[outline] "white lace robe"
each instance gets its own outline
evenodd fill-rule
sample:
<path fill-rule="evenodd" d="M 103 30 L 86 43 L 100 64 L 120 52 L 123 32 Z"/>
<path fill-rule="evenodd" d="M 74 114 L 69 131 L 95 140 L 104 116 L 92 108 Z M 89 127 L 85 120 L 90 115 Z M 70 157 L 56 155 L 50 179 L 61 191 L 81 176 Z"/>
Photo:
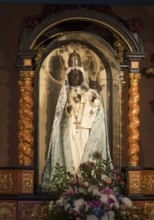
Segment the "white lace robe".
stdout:
<path fill-rule="evenodd" d="M 87 91 L 82 91 L 81 87 L 76 88 L 76 87 L 70 89 L 69 100 L 67 103 L 65 111 L 66 111 L 66 117 L 68 118 L 67 125 L 69 131 L 67 137 L 70 141 L 71 145 L 72 156 L 75 170 L 76 172 L 81 162 L 84 152 L 85 147 L 87 143 L 92 126 L 100 103 L 100 97 L 96 91 L 90 89 Z M 72 107 L 72 109 L 70 113 L 71 114 L 67 113 L 67 108 L 70 104 Z M 81 96 L 81 100 L 80 98 L 76 103 L 74 99 L 75 96 L 76 98 L 77 94 Z M 91 101 L 93 96 L 97 97 L 96 98 L 93 102 Z M 65 148 L 64 151 L 65 153 Z"/>

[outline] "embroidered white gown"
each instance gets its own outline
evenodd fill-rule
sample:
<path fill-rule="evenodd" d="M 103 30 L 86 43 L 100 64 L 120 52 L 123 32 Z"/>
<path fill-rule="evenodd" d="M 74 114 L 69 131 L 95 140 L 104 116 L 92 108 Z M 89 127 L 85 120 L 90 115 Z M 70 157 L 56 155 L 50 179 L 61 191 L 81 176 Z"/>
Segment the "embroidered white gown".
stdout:
<path fill-rule="evenodd" d="M 81 89 L 81 87 L 71 87 L 70 89 L 68 101 L 65 109 L 67 120 L 68 135 L 64 132 L 64 138 L 68 138 L 70 140 L 72 155 L 74 168 L 76 172 L 77 171 L 80 164 L 81 163 L 84 152 L 85 147 L 89 137 L 90 131 L 92 127 L 100 102 L 100 97 L 97 92 L 91 89 L 87 91 Z M 70 113 L 67 112 L 67 108 L 70 104 L 72 107 L 72 109 Z M 94 101 L 92 102 L 91 100 L 94 95 L 96 97 Z M 64 151 L 66 157 L 67 155 L 67 151 L 64 147 Z M 76 97 L 80 95 L 80 99 Z"/>
<path fill-rule="evenodd" d="M 58 163 L 66 168 L 66 171 L 76 172 L 80 164 L 87 161 L 92 161 L 94 152 L 99 152 L 102 154 L 102 158 L 105 159 L 110 158 L 110 155 L 108 143 L 108 137 L 106 125 L 106 119 L 104 111 L 103 101 L 100 95 L 94 90 L 85 88 L 83 86 L 77 89 L 77 93 L 81 96 L 77 102 L 73 101 L 75 95 L 75 91 L 73 88 L 69 88 L 67 97 L 65 102 L 63 96 L 59 97 L 59 103 L 63 103 L 64 107 L 62 106 L 58 108 L 55 117 L 59 118 L 55 121 L 54 128 L 54 132 L 52 132 L 51 137 L 50 147 L 48 152 L 48 156 L 43 174 L 42 175 L 42 181 L 41 185 L 42 189 L 46 191 L 52 188 L 52 184 L 54 181 L 55 167 L 57 163 Z M 70 105 L 70 101 L 72 106 L 70 113 L 67 110 L 67 106 Z M 92 101 L 92 97 L 96 98 Z"/>

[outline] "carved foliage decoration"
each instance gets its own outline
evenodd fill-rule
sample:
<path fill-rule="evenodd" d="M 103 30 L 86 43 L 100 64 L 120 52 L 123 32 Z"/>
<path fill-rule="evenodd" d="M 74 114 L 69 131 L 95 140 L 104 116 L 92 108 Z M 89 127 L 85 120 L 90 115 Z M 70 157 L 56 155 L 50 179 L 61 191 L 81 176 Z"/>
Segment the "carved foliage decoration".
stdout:
<path fill-rule="evenodd" d="M 8 220 L 16 220 L 17 218 L 17 206 L 16 201 L 0 201 L 0 220 L 5 220 L 3 219 Z"/>
<path fill-rule="evenodd" d="M 0 171 L 0 194 L 17 194 L 18 192 L 18 171 L 6 171 L 2 170 L 4 171 Z"/>
<path fill-rule="evenodd" d="M 20 216 L 18 216 L 20 220 L 27 220 L 27 219 L 29 220 L 38 219 L 42 220 L 46 219 L 46 214 L 48 210 L 48 202 L 31 201 L 19 201 L 18 210 L 19 210 L 18 215 Z"/>
<path fill-rule="evenodd" d="M 154 171 L 142 171 L 142 178 L 141 180 L 142 184 L 141 186 L 142 194 L 154 194 Z"/>
<path fill-rule="evenodd" d="M 128 171 L 128 190 L 129 194 L 136 194 L 149 195 L 153 195 L 154 193 L 154 170 L 142 170 L 138 171 L 134 170 L 132 171 Z"/>
<path fill-rule="evenodd" d="M 123 40 L 116 34 L 114 34 L 115 39 L 116 39 L 114 43 L 114 47 L 116 54 L 118 60 L 121 65 L 123 62 L 124 56 L 123 55 L 125 54 L 123 54 L 126 47 L 126 46 Z"/>
<path fill-rule="evenodd" d="M 152 201 L 146 201 L 145 204 L 145 213 L 149 215 L 149 220 L 153 220 L 154 218 L 154 202 Z"/>
<path fill-rule="evenodd" d="M 1 170 L 0 173 L 0 194 L 13 194 L 18 195 L 16 194 L 24 193 L 33 194 L 34 192 L 34 171 L 30 170 Z"/>
<path fill-rule="evenodd" d="M 141 185 L 140 187 L 141 181 L 141 171 L 129 171 L 128 174 L 128 190 L 129 194 L 136 194 L 141 193 Z"/>
<path fill-rule="evenodd" d="M 34 171 L 27 171 L 23 170 L 25 171 L 21 171 L 21 177 L 20 175 L 21 181 L 21 193 L 33 193 L 34 191 Z"/>

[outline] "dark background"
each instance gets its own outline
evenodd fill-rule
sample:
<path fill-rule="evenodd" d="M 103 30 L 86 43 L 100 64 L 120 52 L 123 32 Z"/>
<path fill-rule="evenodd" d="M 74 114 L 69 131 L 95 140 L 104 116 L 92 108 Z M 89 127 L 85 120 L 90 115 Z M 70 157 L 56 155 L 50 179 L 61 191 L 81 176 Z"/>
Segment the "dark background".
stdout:
<path fill-rule="evenodd" d="M 18 40 L 20 36 L 20 29 L 23 18 L 30 16 L 41 14 L 43 3 L 80 3 L 80 1 L 70 0 L 72 1 L 40 1 L 17 1 L 13 0 L 8 2 L 3 0 L 4 1 L 0 1 L 0 166 L 17 166 L 17 134 L 18 112 L 18 102 L 19 98 L 18 83 L 18 72 L 15 68 L 16 56 L 18 48 Z M 154 77 L 151 76 L 147 78 L 143 73 L 142 75 L 139 87 L 140 96 L 140 100 L 139 104 L 141 109 L 139 115 L 141 123 L 140 128 L 140 142 L 139 140 L 141 155 L 141 165 L 148 167 L 154 167 L 154 106 L 150 104 L 154 99 Z M 145 50 L 147 54 L 146 58 L 142 62 L 141 69 L 146 68 L 154 64 L 154 6 L 153 8 L 154 2 L 149 0 L 143 1 L 139 0 L 127 1 L 109 1 L 104 1 L 103 4 L 112 4 L 111 9 L 125 20 L 137 17 L 141 18 L 145 25 L 145 29 L 140 33 L 142 38 Z M 92 1 L 88 0 L 81 3 L 91 3 L 100 4 L 101 1 Z M 125 103 L 125 111 L 128 111 L 127 103 Z"/>
<path fill-rule="evenodd" d="M 133 6 L 137 5 L 146 6 L 150 6 L 154 5 L 154 1 L 152 0 L 0 0 L 0 2 L 7 3 L 41 3 L 45 4 L 45 3 L 68 4 L 99 4 L 116 5 L 129 5 Z"/>

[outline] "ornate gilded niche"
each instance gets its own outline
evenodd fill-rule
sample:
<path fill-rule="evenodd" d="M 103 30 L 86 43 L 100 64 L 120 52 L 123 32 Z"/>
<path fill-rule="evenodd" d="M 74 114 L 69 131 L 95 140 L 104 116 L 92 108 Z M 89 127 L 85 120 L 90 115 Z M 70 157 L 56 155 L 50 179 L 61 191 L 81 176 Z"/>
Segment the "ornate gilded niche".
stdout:
<path fill-rule="evenodd" d="M 45 163 L 55 109 L 56 104 L 60 89 L 66 73 L 68 56 L 74 50 L 80 54 L 84 70 L 88 79 L 96 79 L 98 83 L 99 91 L 103 99 L 106 118 L 107 133 L 109 141 L 110 150 L 114 165 L 121 166 L 122 155 L 126 147 L 126 143 L 123 144 L 123 97 L 124 81 L 130 77 L 130 88 L 129 92 L 130 96 L 129 107 L 129 139 L 128 137 L 129 148 L 128 152 L 129 164 L 134 166 L 138 165 L 138 155 L 139 151 L 138 140 L 139 139 L 138 132 L 139 121 L 138 117 L 138 99 L 132 102 L 134 95 L 138 98 L 139 64 L 140 60 L 144 57 L 143 53 L 143 49 L 132 33 L 121 23 L 116 19 L 99 11 L 83 8 L 79 9 L 65 10 L 61 8 L 62 12 L 57 12 L 45 18 L 35 26 L 33 30 L 28 27 L 23 27 L 19 46 L 19 51 L 17 59 L 17 66 L 20 72 L 19 83 L 20 94 L 19 107 L 19 125 L 18 140 L 19 138 L 18 151 L 19 165 L 22 167 L 31 167 L 35 172 L 35 178 L 37 187 L 41 180 L 42 173 Z M 133 110 L 135 105 L 137 109 Z M 135 91 L 135 95 L 131 90 Z"/>
<path fill-rule="evenodd" d="M 119 151 L 118 151 L 120 143 L 119 144 L 120 125 L 119 108 L 120 104 L 119 89 L 119 78 L 120 66 L 115 58 L 113 49 L 102 39 L 92 34 L 88 34 L 84 32 L 77 32 L 73 33 L 70 33 L 56 39 L 56 42 L 52 43 L 50 48 L 53 47 L 53 50 L 49 49 L 49 54 L 45 58 L 42 63 L 39 72 L 39 97 L 38 104 L 39 102 L 38 122 L 39 120 L 38 129 L 38 141 L 40 146 L 41 146 L 39 155 L 40 167 L 40 171 L 42 171 L 45 164 L 46 156 L 46 151 L 49 145 L 50 133 L 54 116 L 56 103 L 57 101 L 60 89 L 65 78 L 67 67 L 68 69 L 68 57 L 70 53 L 74 50 L 79 53 L 81 58 L 86 77 L 88 81 L 93 80 L 97 80 L 99 86 L 98 90 L 103 98 L 105 110 L 107 121 L 107 129 L 110 134 L 109 141 L 111 148 L 117 150 L 114 155 L 114 157 L 117 152 L 117 158 L 119 155 Z M 114 127 L 115 128 L 111 127 L 112 119 L 114 122 Z M 112 103 L 111 100 L 116 100 L 116 102 Z M 89 44 L 93 40 L 93 45 Z"/>

